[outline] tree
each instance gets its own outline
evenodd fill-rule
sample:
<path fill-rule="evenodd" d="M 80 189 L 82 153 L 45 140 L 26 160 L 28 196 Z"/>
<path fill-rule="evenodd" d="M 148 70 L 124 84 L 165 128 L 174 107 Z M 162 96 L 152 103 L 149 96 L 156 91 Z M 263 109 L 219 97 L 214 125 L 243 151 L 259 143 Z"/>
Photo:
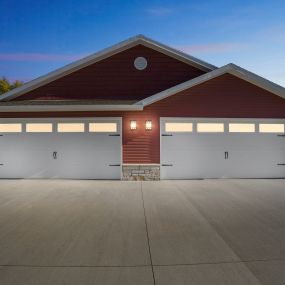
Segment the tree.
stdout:
<path fill-rule="evenodd" d="M 3 76 L 1 80 L 0 78 L 0 95 L 1 95 L 6 92 L 7 92 L 20 86 L 23 85 L 23 82 L 18 80 L 14 81 L 13 83 L 9 81 L 9 80 L 4 77 Z"/>

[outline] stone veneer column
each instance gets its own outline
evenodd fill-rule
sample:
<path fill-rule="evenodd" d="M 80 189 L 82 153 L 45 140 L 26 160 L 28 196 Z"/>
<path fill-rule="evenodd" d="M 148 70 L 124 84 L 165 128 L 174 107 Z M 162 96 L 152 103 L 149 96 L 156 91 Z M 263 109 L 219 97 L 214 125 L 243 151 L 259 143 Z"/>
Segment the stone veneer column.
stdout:
<path fill-rule="evenodd" d="M 158 164 L 123 164 L 122 169 L 122 180 L 127 181 L 155 181 L 160 180 L 160 165 Z"/>

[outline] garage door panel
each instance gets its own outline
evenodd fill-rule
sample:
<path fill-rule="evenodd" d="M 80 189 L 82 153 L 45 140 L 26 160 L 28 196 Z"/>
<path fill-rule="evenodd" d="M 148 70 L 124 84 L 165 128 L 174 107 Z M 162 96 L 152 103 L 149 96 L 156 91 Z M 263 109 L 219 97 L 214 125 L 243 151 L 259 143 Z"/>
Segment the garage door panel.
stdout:
<path fill-rule="evenodd" d="M 96 135 L 85 133 L 87 134 L 59 134 L 54 140 L 54 144 L 58 150 L 73 149 L 77 149 L 79 148 L 83 150 L 84 148 L 100 150 L 100 151 L 109 150 L 115 148 L 116 150 L 121 143 L 121 136 L 111 136 L 106 134 Z"/>
<path fill-rule="evenodd" d="M 57 176 L 62 178 L 85 179 L 120 179 L 121 175 L 121 170 L 120 165 L 121 157 L 119 152 L 115 150 L 109 150 L 87 151 L 69 150 L 59 151 L 57 154 L 57 159 L 56 170 Z"/>
<path fill-rule="evenodd" d="M 56 137 L 52 134 L 30 134 L 23 133 L 19 134 L 3 134 L 0 138 L 0 151 L 7 150 L 15 151 L 20 150 L 20 151 L 25 150 L 46 150 L 51 149 L 54 144 L 54 137 Z"/>
<path fill-rule="evenodd" d="M 259 150 L 247 150 L 239 151 L 233 150 L 229 152 L 230 158 L 226 162 L 226 177 L 233 178 L 276 178 L 285 177 L 285 167 L 281 165 L 277 162 L 285 161 L 285 154 L 280 156 L 280 152 L 273 150 L 262 150 L 262 156 Z"/>
<path fill-rule="evenodd" d="M 219 150 L 214 151 L 198 150 L 186 151 L 182 150 L 180 151 L 171 151 L 167 153 L 167 160 L 163 159 L 161 164 L 162 170 L 162 179 L 192 179 L 211 178 L 215 178 L 220 174 L 221 170 L 216 166 L 222 162 L 224 158 L 224 153 Z M 166 157 L 165 156 L 162 152 L 162 157 Z"/>
<path fill-rule="evenodd" d="M 285 138 L 277 134 L 234 134 L 231 133 L 227 134 L 222 134 L 223 138 L 222 139 L 226 146 L 230 149 L 253 150 L 251 151 L 260 150 L 273 150 L 271 149 L 278 150 L 284 150 Z"/>
<path fill-rule="evenodd" d="M 191 149 L 195 149 L 200 150 L 207 149 L 210 147 L 213 149 L 221 149 L 221 140 L 219 135 L 211 134 L 173 134 L 170 136 L 162 136 L 163 145 L 163 149 L 167 151 L 178 150 L 189 150 L 189 146 L 191 143 Z"/>
<path fill-rule="evenodd" d="M 51 153 L 50 151 L 34 150 L 26 150 L 24 151 L 22 150 L 6 151 L 0 153 L 1 164 L 0 171 L 0 178 L 48 178 L 53 176 L 53 171 L 54 165 Z"/>

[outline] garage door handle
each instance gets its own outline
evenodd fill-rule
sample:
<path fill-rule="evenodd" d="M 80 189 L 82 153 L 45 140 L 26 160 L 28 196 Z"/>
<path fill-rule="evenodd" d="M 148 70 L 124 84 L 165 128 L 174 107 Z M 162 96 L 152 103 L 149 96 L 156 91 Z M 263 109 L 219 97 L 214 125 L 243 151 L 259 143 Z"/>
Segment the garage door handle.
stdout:
<path fill-rule="evenodd" d="M 276 135 L 280 137 L 285 137 L 285 135 L 281 134 Z"/>
<path fill-rule="evenodd" d="M 53 158 L 56 159 L 57 159 L 57 152 L 53 152 Z"/>
<path fill-rule="evenodd" d="M 162 134 L 162 136 L 174 136 L 171 134 Z"/>
<path fill-rule="evenodd" d="M 109 164 L 109 166 L 120 166 L 120 164 Z"/>
<path fill-rule="evenodd" d="M 279 163 L 276 165 L 281 166 L 285 166 L 285 163 Z"/>
<path fill-rule="evenodd" d="M 169 166 L 170 167 L 174 165 L 172 164 L 162 164 L 162 166 Z"/>
<path fill-rule="evenodd" d="M 120 134 L 109 134 L 109 136 L 120 136 Z"/>
<path fill-rule="evenodd" d="M 228 157 L 228 152 L 227 151 L 223 154 L 225 154 L 225 159 L 228 159 L 229 155 Z"/>

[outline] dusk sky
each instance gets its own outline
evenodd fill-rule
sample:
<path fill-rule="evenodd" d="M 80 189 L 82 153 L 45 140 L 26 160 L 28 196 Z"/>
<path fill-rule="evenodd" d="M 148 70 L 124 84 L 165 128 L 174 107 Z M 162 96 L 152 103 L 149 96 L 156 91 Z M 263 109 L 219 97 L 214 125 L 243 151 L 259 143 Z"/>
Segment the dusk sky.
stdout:
<path fill-rule="evenodd" d="M 256 0 L 249 1 L 241 0 L 232 1 L 228 0 L 204 1 L 124 1 L 58 0 L 22 1 L 8 0 L 0 0 L 0 8 L 1 12 L 0 21 L 1 36 L 0 41 L 0 77 L 5 76 L 12 80 L 18 79 L 28 81 L 80 58 L 100 50 L 137 34 L 142 34 L 195 56 L 212 64 L 219 66 L 232 62 L 269 79 L 285 87 L 285 0 L 268 1 Z"/>

